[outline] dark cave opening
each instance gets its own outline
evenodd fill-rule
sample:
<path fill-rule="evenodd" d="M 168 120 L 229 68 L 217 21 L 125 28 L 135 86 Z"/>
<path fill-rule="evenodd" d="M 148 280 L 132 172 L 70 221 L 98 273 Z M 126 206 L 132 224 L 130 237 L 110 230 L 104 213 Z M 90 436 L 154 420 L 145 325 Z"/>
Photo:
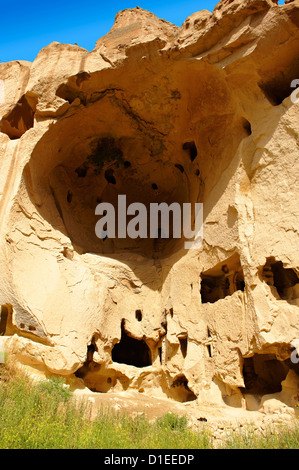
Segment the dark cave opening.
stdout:
<path fill-rule="evenodd" d="M 291 95 L 294 90 L 295 89 L 290 87 L 292 80 L 296 75 L 292 76 L 287 77 L 289 78 L 281 77 L 275 78 L 267 82 L 263 82 L 259 83 L 259 86 L 270 103 L 274 106 L 279 106 L 285 99 Z"/>
<path fill-rule="evenodd" d="M 202 303 L 213 303 L 230 295 L 237 291 L 245 291 L 245 283 L 243 271 L 240 262 L 239 255 L 236 254 L 214 267 L 206 271 L 201 274 L 201 295 Z"/>
<path fill-rule="evenodd" d="M 143 339 L 139 340 L 130 336 L 125 330 L 124 321 L 122 321 L 121 330 L 121 338 L 120 342 L 115 344 L 112 350 L 112 358 L 113 362 L 121 363 L 134 366 L 139 368 L 146 367 L 152 365 L 151 353 L 149 347 Z"/>
<path fill-rule="evenodd" d="M 182 354 L 184 358 L 186 357 L 187 353 L 188 341 L 188 337 L 186 336 L 182 336 L 184 337 L 179 337 L 179 341 Z"/>
<path fill-rule="evenodd" d="M 172 383 L 171 386 L 171 394 L 173 398 L 180 402 L 184 402 L 193 401 L 197 399 L 197 397 L 194 393 L 189 387 L 188 384 L 188 380 L 184 374 L 179 374 Z"/>
<path fill-rule="evenodd" d="M 264 76 L 258 85 L 270 103 L 274 106 L 279 106 L 286 98 L 290 96 L 295 89 L 296 85 L 292 82 L 297 79 L 299 75 L 299 62 L 298 53 L 289 49 L 284 52 L 283 67 L 282 64 L 275 69 L 275 76 L 273 73 L 272 64 L 269 66 L 272 70 L 267 73 L 264 72 Z"/>
<path fill-rule="evenodd" d="M 105 178 L 108 183 L 112 184 L 116 184 L 116 180 L 114 176 L 114 172 L 113 169 L 107 169 L 105 172 Z"/>
<path fill-rule="evenodd" d="M 191 162 L 193 162 L 197 156 L 198 154 L 196 145 L 194 141 L 190 141 L 192 142 L 185 142 L 182 147 L 183 149 L 184 150 L 188 152 Z"/>
<path fill-rule="evenodd" d="M 135 312 L 135 317 L 139 322 L 142 321 L 142 311 L 139 309 L 138 308 Z"/>
<path fill-rule="evenodd" d="M 251 357 L 244 359 L 243 368 L 243 373 L 245 388 L 240 389 L 245 393 L 248 393 L 258 395 L 262 395 L 276 393 L 281 391 L 282 387 L 281 383 L 286 377 L 290 367 L 289 366 L 288 361 L 279 361 L 274 354 L 255 354 Z"/>
<path fill-rule="evenodd" d="M 5 133 L 11 140 L 15 139 L 19 139 L 25 132 L 33 127 L 34 123 L 34 117 L 38 100 L 37 96 L 32 93 L 28 93 L 23 95 L 13 109 L 5 116 L 1 119 L 0 124 L 0 132 Z"/>
<path fill-rule="evenodd" d="M 248 135 L 251 135 L 252 133 L 252 128 L 250 122 L 248 120 L 244 119 L 243 127 L 245 131 L 246 131 Z"/>
<path fill-rule="evenodd" d="M 7 307 L 7 306 L 3 305 L 5 306 L 1 306 L 0 321 L 0 335 L 5 335 L 6 331 L 7 324 L 9 311 Z"/>
<path fill-rule="evenodd" d="M 296 288 L 299 283 L 299 278 L 296 272 L 293 268 L 284 268 L 282 261 L 278 261 L 273 257 L 268 257 L 265 264 L 262 268 L 261 275 L 262 279 L 266 284 L 275 288 L 281 300 L 291 300 L 297 298 L 298 292 L 297 294 Z"/>

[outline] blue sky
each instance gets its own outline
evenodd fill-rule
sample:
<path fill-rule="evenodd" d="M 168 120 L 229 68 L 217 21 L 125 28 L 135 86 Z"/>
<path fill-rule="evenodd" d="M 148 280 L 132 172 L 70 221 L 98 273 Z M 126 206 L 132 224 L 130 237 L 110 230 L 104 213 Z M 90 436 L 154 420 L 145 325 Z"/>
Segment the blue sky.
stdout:
<path fill-rule="evenodd" d="M 154 0 L 117 0 L 104 2 L 99 0 L 55 0 L 47 1 L 26 0 L 10 2 L 6 0 L 0 0 L 1 25 L 0 36 L 0 62 L 5 62 L 13 60 L 26 60 L 33 61 L 40 49 L 54 41 L 62 43 L 76 44 L 89 50 L 93 49 L 97 40 L 109 31 L 113 24 L 116 13 L 121 10 L 128 8 L 133 8 L 137 5 L 152 12 L 161 18 L 180 26 L 189 15 L 197 11 L 204 9 L 212 11 L 218 2 L 217 0 L 171 0 L 162 1 Z"/>

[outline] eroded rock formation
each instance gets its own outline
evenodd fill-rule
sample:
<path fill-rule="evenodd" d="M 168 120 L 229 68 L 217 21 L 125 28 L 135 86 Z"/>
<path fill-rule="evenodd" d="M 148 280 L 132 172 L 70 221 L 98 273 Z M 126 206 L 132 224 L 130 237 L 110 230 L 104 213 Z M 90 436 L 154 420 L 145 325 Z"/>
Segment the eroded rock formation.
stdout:
<path fill-rule="evenodd" d="M 292 81 L 299 78 L 299 0 L 280 6 L 273 0 L 220 1 L 212 13 L 205 10 L 192 14 L 179 28 L 139 8 L 119 12 L 112 30 L 99 40 L 91 53 L 75 45 L 53 43 L 41 50 L 33 63 L 19 61 L 0 64 L 0 77 L 5 86 L 5 101 L 0 107 L 1 198 L 0 202 L 1 328 L 9 354 L 32 371 L 76 378 L 76 384 L 98 392 L 136 390 L 150 395 L 161 394 L 179 401 L 197 400 L 258 409 L 265 394 L 282 393 L 282 382 L 288 384 L 287 405 L 295 405 L 299 369 L 291 357 L 293 340 L 299 337 L 298 184 L 299 106 L 292 98 Z M 148 207 L 151 202 L 204 203 L 204 242 L 199 250 L 186 250 L 178 239 L 97 239 L 95 207 L 100 202 L 116 203 L 119 194 L 126 195 L 128 203 L 141 202 Z"/>

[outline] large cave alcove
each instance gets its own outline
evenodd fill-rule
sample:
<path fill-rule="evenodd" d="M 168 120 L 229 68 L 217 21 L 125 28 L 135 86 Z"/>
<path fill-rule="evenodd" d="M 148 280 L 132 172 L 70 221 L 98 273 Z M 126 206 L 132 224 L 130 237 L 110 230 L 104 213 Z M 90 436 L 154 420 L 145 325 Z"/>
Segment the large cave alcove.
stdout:
<path fill-rule="evenodd" d="M 214 194 L 212 203 L 205 204 L 219 179 L 232 160 L 242 139 L 248 137 L 244 117 L 236 113 L 235 102 L 229 89 L 224 74 L 215 67 L 204 64 L 192 64 L 170 63 L 167 78 L 162 64 L 147 64 L 147 72 L 138 70 L 138 75 L 129 68 L 126 76 L 117 76 L 120 86 L 95 93 L 102 81 L 116 79 L 112 75 L 103 74 L 101 82 L 99 72 L 91 75 L 87 81 L 80 83 L 80 91 L 74 76 L 64 86 L 64 96 L 69 90 L 73 97 L 68 111 L 54 123 L 38 142 L 24 171 L 25 191 L 43 219 L 69 237 L 75 251 L 80 254 L 90 253 L 112 257 L 136 254 L 151 259 L 160 259 L 184 255 L 184 236 L 178 238 L 171 232 L 173 218 L 171 209 L 169 221 L 170 230 L 169 237 L 164 233 L 163 226 L 158 226 L 156 236 L 150 236 L 149 224 L 150 203 L 178 204 L 182 208 L 184 203 L 192 203 L 192 230 L 194 230 L 194 203 L 204 203 L 204 217 L 216 202 Z M 137 202 L 143 204 L 147 211 L 147 238 L 118 235 L 118 199 L 120 195 L 126 196 L 126 206 Z M 110 203 L 116 210 L 116 236 L 99 238 L 94 231 L 100 216 L 95 214 L 96 206 L 102 203 Z M 148 70 L 155 65 L 155 75 L 150 75 Z M 127 223 L 137 214 L 127 215 Z"/>
<path fill-rule="evenodd" d="M 278 360 L 275 354 L 257 353 L 252 356 L 244 359 L 243 366 L 243 374 L 245 387 L 240 390 L 245 394 L 252 394 L 260 397 L 264 395 L 278 393 L 282 391 L 282 383 L 286 378 L 289 371 L 292 370 L 298 375 L 298 365 L 292 362 L 290 358 L 283 360 Z"/>
<path fill-rule="evenodd" d="M 138 253 L 150 258 L 170 254 L 181 249 L 183 245 L 183 238 L 172 238 L 172 211 L 169 212 L 169 238 L 165 238 L 163 228 L 159 226 L 155 237 L 150 236 L 150 203 L 166 203 L 169 207 L 173 202 L 181 206 L 187 202 L 197 202 L 200 191 L 200 186 L 194 164 L 183 147 L 183 141 L 176 146 L 164 141 L 159 133 L 149 135 L 145 132 L 138 132 L 131 128 L 127 118 L 122 115 L 122 120 L 113 130 L 111 121 L 115 122 L 120 118 L 110 108 L 110 119 L 94 123 L 94 116 L 98 114 L 99 105 L 95 104 L 72 119 L 60 121 L 39 142 L 25 171 L 25 183 L 31 198 L 44 218 L 53 226 L 63 231 L 70 239 L 75 249 L 80 253 L 93 253 L 107 255 L 113 255 L 119 253 Z M 132 203 L 142 203 L 147 209 L 147 238 L 134 238 L 127 236 L 118 236 L 118 219 L 124 213 L 119 211 L 118 196 L 126 196 L 126 210 Z M 115 208 L 116 234 L 115 238 L 99 238 L 94 231 L 100 216 L 95 214 L 96 206 L 101 203 L 109 203 Z M 126 216 L 126 225 L 139 213 Z M 60 227 L 57 220 L 59 215 Z"/>

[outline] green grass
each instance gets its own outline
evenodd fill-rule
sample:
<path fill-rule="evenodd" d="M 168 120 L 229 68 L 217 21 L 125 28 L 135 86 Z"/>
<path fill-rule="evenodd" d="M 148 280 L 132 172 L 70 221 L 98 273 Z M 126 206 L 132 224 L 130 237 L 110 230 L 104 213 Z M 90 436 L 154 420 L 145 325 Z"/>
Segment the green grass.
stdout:
<path fill-rule="evenodd" d="M 63 379 L 54 378 L 33 383 L 28 377 L 18 375 L 7 378 L 2 377 L 0 372 L 0 449 L 164 449 L 210 448 L 210 439 L 207 432 L 196 433 L 187 428 L 187 418 L 169 414 L 152 423 L 143 415 L 135 418 L 106 409 L 101 410 L 97 418 L 91 422 L 87 417 L 89 409 L 83 404 L 77 406 L 69 389 L 64 387 Z"/>
<path fill-rule="evenodd" d="M 7 373 L 4 366 L 0 366 L 0 449 L 209 449 L 213 448 L 213 440 L 207 429 L 197 432 L 188 428 L 188 422 L 186 417 L 168 413 L 154 422 L 150 422 L 144 415 L 134 418 L 122 413 L 115 413 L 108 409 L 102 409 L 95 420 L 88 420 L 88 408 L 75 402 L 71 391 L 65 387 L 62 379 L 56 378 L 34 382 L 24 375 Z M 252 449 L 261 448 L 299 448 L 299 427 L 291 431 L 283 427 L 279 433 L 269 431 L 264 438 L 259 437 L 249 429 L 242 432 L 228 433 L 222 447 L 233 449 L 248 448 Z"/>
<path fill-rule="evenodd" d="M 252 427 L 248 426 L 245 430 L 234 432 L 235 433 L 229 432 L 225 442 L 225 448 L 230 449 L 299 449 L 299 425 L 295 424 L 294 429 L 283 425 L 274 427 L 270 427 L 264 431 L 263 435 L 256 433 Z"/>

